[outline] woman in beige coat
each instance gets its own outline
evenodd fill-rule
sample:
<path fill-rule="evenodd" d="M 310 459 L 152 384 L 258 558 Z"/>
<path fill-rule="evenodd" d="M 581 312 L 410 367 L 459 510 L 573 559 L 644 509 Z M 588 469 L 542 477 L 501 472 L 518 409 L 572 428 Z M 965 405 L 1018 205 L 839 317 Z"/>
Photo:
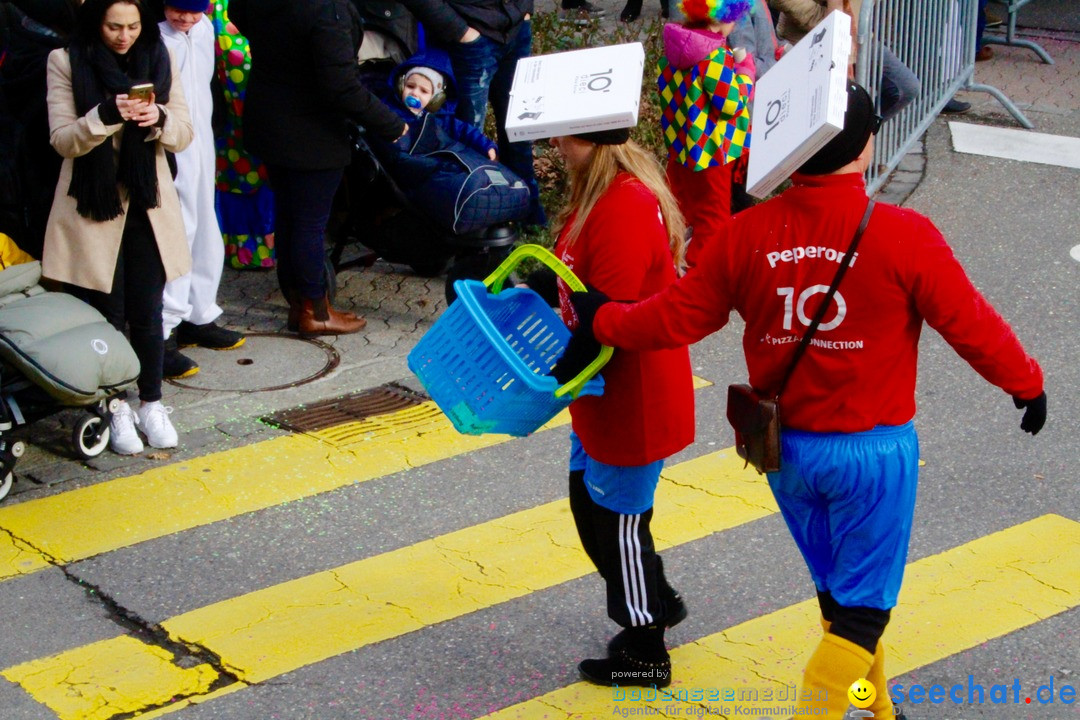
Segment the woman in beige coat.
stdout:
<path fill-rule="evenodd" d="M 47 68 L 50 142 L 64 159 L 44 242 L 43 275 L 72 285 L 72 291 L 99 310 L 118 330 L 128 329 L 131 343 L 142 364 L 138 387 L 141 404 L 137 412 L 124 403 L 112 418 L 110 447 L 121 454 L 136 454 L 144 449 L 135 425 L 139 425 L 152 447 L 176 447 L 178 438 L 161 401 L 163 343 L 162 328 L 162 293 L 165 282 L 189 271 L 190 259 L 180 208 L 166 153 L 182 151 L 191 141 L 193 131 L 176 70 L 154 23 L 139 0 L 88 0 L 80 7 L 78 27 L 69 48 L 51 52 Z M 149 98 L 128 94 L 134 85 L 153 83 Z"/>

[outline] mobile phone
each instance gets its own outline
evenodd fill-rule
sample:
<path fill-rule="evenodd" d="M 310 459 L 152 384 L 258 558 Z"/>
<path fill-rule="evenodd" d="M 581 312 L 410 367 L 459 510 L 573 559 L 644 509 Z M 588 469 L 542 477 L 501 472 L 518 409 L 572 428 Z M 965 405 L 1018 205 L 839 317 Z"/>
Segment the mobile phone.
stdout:
<path fill-rule="evenodd" d="M 145 83 L 132 86 L 128 93 L 128 98 L 131 100 L 142 100 L 146 102 L 149 102 L 154 90 L 154 85 L 151 83 Z"/>

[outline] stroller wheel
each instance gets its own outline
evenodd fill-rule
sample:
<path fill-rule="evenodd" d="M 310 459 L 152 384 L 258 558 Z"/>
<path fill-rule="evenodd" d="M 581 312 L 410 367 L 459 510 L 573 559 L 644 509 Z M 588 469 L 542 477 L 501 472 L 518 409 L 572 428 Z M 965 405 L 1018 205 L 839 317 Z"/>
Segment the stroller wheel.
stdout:
<path fill-rule="evenodd" d="M 78 455 L 84 459 L 91 459 L 101 454 L 109 442 L 110 436 L 110 428 L 103 418 L 96 415 L 90 415 L 80 420 L 73 432 L 73 444 Z"/>
<path fill-rule="evenodd" d="M 482 280 L 498 267 L 503 260 L 508 256 L 512 248 L 508 247 L 497 247 L 495 248 L 486 248 L 480 251 L 463 253 L 455 258 L 447 272 L 445 287 L 445 295 L 448 306 L 456 299 L 456 293 L 453 287 L 455 280 L 466 279 Z"/>
<path fill-rule="evenodd" d="M 8 472 L 0 482 L 0 502 L 9 494 L 13 484 L 13 472 Z"/>

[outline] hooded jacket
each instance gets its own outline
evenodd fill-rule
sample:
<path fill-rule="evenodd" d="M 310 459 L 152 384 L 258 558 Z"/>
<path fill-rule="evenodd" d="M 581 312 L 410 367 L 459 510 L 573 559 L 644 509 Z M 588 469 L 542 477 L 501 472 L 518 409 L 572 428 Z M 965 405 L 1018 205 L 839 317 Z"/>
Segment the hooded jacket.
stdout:
<path fill-rule="evenodd" d="M 664 53 L 658 64 L 658 89 L 662 102 L 661 127 L 670 158 L 696 171 L 736 160 L 750 144 L 750 124 L 749 101 L 753 87 L 753 61 L 750 55 L 738 66 L 722 35 L 707 31 L 691 29 L 670 22 L 663 29 Z"/>
<path fill-rule="evenodd" d="M 388 80 L 391 94 L 386 103 L 411 126 L 408 135 L 395 143 L 404 148 L 411 148 L 426 116 L 430 114 L 450 138 L 463 144 L 486 156 L 489 150 L 497 149 L 497 145 L 480 130 L 454 117 L 452 111 L 455 103 L 456 83 L 448 55 L 440 49 L 429 48 L 403 61 L 392 71 Z M 443 77 L 443 92 L 446 97 L 445 103 L 435 113 L 425 109 L 418 114 L 414 113 L 402 103 L 401 79 L 414 67 L 426 67 L 438 71 Z"/>

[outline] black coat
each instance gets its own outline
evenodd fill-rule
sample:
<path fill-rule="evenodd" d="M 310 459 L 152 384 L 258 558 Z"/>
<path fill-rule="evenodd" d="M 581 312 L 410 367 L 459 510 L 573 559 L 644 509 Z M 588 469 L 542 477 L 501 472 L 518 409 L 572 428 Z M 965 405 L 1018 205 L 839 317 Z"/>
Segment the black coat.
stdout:
<path fill-rule="evenodd" d="M 533 14 L 533 0 L 400 0 L 423 23 L 427 31 L 436 35 L 443 44 L 457 43 L 470 26 L 481 34 L 499 43 L 505 43 L 515 35 L 526 14 Z"/>
<path fill-rule="evenodd" d="M 304 170 L 344 168 L 351 161 L 350 121 L 357 122 L 375 134 L 391 140 L 401 135 L 405 123 L 361 84 L 356 55 L 362 35 L 357 9 L 347 0 L 230 0 L 228 11 L 231 20 L 250 43 L 252 62 L 243 115 L 246 146 L 269 164 Z"/>
<path fill-rule="evenodd" d="M 21 0 L 17 4 L 34 14 L 25 14 L 14 3 L 0 2 L 0 81 L 0 231 L 10 235 L 22 249 L 37 258 L 41 258 L 45 228 L 60 172 L 62 159 L 51 146 L 46 97 L 46 68 L 49 52 L 66 44 L 65 36 L 72 28 L 74 12 L 67 0 Z"/>

